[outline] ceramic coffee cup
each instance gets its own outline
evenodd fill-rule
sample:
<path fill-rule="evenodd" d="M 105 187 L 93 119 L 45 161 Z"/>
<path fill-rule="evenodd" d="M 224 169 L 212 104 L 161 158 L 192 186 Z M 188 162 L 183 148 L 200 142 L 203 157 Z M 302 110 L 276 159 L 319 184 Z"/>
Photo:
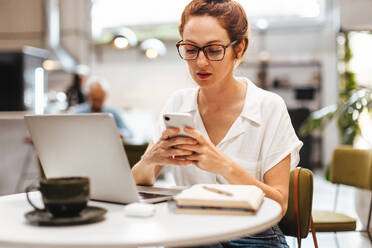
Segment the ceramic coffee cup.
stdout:
<path fill-rule="evenodd" d="M 54 217 L 68 217 L 77 216 L 87 205 L 89 198 L 89 178 L 85 177 L 61 177 L 57 178 L 41 179 L 39 187 L 35 186 L 30 186 L 26 188 L 26 194 L 28 202 L 30 203 L 35 210 L 42 211 L 47 211 L 51 213 Z M 33 204 L 29 196 L 29 192 L 34 189 L 41 191 L 42 198 L 45 208 L 46 209 L 42 209 Z"/>

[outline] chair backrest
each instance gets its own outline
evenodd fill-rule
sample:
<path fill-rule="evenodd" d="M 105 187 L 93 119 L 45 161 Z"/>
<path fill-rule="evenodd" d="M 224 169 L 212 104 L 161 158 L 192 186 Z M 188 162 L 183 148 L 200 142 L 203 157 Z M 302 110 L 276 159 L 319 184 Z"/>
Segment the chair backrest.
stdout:
<path fill-rule="evenodd" d="M 301 238 L 306 238 L 309 232 L 310 228 L 310 224 L 312 208 L 313 190 L 313 175 L 311 171 L 304 168 L 300 168 L 298 179 L 298 203 L 294 202 L 294 169 L 290 174 L 289 192 L 288 203 L 288 207 L 287 211 L 285 215 L 280 222 L 279 225 L 284 234 L 285 235 L 290 236 L 297 237 L 297 228 L 295 212 L 295 204 L 298 204 L 299 217 L 300 235 Z"/>
<path fill-rule="evenodd" d="M 372 190 L 372 150 L 356 149 L 351 146 L 338 146 L 334 151 L 331 165 L 330 170 L 330 182 L 337 184 L 343 184 L 360 188 L 365 189 Z"/>

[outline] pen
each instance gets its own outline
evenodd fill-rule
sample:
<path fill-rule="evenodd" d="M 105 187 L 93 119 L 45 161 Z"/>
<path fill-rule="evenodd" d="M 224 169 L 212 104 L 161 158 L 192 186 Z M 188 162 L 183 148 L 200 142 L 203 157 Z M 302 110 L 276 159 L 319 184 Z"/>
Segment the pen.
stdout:
<path fill-rule="evenodd" d="M 220 194 L 222 194 L 228 196 L 233 196 L 233 194 L 229 192 L 222 190 L 211 187 L 204 185 L 203 188 L 209 191 L 214 192 Z"/>

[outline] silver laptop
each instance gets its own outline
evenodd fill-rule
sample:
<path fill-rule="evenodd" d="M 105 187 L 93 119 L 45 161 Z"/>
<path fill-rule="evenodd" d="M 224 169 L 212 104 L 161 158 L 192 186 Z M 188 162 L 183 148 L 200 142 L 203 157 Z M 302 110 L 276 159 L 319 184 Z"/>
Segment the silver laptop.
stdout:
<path fill-rule="evenodd" d="M 82 114 L 78 115 L 27 115 L 24 117 L 32 139 L 42 165 L 46 178 L 56 177 L 85 176 L 90 178 L 90 190 L 91 199 L 95 200 L 126 204 L 127 203 L 142 201 L 149 203 L 161 202 L 169 199 L 179 191 L 172 189 L 162 189 L 143 187 L 137 187 L 133 178 L 128 160 L 114 120 L 111 114 Z"/>

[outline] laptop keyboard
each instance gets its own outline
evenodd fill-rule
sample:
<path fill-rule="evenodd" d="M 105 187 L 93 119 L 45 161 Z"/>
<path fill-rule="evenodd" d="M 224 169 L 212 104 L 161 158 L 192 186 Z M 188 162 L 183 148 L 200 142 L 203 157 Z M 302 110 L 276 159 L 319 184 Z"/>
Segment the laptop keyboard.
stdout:
<path fill-rule="evenodd" d="M 142 200 L 143 199 L 150 199 L 160 197 L 165 197 L 169 195 L 159 194 L 153 193 L 139 192 L 139 194 Z"/>

